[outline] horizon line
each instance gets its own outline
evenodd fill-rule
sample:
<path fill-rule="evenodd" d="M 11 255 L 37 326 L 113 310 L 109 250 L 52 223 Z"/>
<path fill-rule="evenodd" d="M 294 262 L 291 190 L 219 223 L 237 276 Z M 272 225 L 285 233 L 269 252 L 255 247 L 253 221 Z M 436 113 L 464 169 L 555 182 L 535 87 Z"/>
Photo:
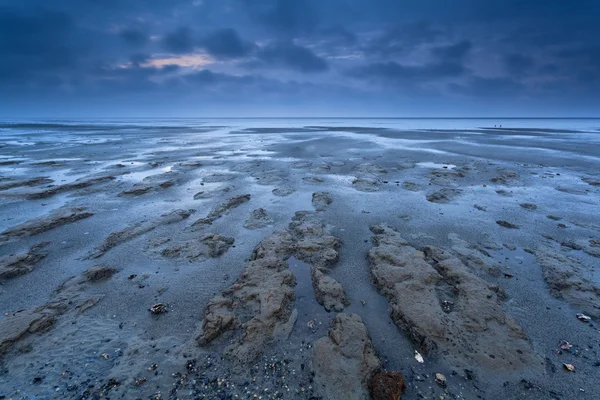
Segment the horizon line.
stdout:
<path fill-rule="evenodd" d="M 325 118 L 334 119 L 425 119 L 483 119 L 489 120 L 496 119 L 516 120 L 523 119 L 546 119 L 550 120 L 555 119 L 571 120 L 582 119 L 600 119 L 600 116 L 594 117 L 539 117 L 535 116 L 519 117 L 508 117 L 504 116 L 494 117 L 489 116 L 485 117 L 450 117 L 446 116 L 426 117 L 421 116 L 405 117 L 362 116 L 358 117 L 330 116 L 316 116 L 312 117 L 304 116 L 231 116 L 189 116 L 184 117 L 178 116 L 133 116 L 129 117 L 121 116 L 70 116 L 56 117 L 26 116 L 8 117 L 0 116 L 0 119 L 40 119 L 53 120 L 76 119 L 321 119 Z"/>

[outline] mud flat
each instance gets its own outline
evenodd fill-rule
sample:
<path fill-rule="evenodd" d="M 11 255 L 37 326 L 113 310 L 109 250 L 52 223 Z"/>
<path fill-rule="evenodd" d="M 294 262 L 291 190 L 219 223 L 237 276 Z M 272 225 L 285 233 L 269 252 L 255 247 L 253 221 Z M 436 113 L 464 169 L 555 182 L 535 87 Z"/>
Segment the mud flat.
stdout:
<path fill-rule="evenodd" d="M 600 134 L 581 125 L 563 129 L 546 120 L 542 125 L 491 129 L 483 121 L 462 130 L 434 123 L 426 129 L 412 129 L 393 121 L 331 121 L 205 120 L 152 125 L 91 123 L 62 125 L 16 124 L 2 129 L 10 138 L 0 152 L 0 399 L 202 399 L 594 399 L 600 388 L 597 377 L 600 366 L 600 184 Z"/>

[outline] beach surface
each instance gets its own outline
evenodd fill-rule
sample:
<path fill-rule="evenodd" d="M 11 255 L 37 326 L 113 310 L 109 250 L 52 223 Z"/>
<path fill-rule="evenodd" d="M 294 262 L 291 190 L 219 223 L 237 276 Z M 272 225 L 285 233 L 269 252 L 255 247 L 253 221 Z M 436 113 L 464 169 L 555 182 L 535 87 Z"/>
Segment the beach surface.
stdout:
<path fill-rule="evenodd" d="M 359 119 L 133 120 L 3 121 L 0 125 L 0 399 L 391 399 L 403 392 L 402 399 L 596 399 L 600 385 L 600 120 L 363 120 Z"/>

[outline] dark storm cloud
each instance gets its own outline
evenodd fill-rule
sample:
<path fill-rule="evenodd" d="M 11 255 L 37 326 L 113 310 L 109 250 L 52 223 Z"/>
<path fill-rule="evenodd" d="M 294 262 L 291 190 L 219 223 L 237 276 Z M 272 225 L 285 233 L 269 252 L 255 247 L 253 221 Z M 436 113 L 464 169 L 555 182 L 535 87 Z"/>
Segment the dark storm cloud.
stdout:
<path fill-rule="evenodd" d="M 384 63 L 375 63 L 360 67 L 350 71 L 349 75 L 356 78 L 363 78 L 380 81 L 386 84 L 393 83 L 403 83 L 410 82 L 411 84 L 434 81 L 441 79 L 460 76 L 466 73 L 466 69 L 462 64 L 454 62 L 449 62 L 426 64 L 417 66 L 400 64 L 396 62 L 386 62 Z"/>
<path fill-rule="evenodd" d="M 309 49 L 295 44 L 291 42 L 281 42 L 266 46 L 259 51 L 258 58 L 262 61 L 268 64 L 283 66 L 292 69 L 302 72 L 309 73 L 323 72 L 328 69 L 328 64 L 323 58 L 316 55 Z"/>
<path fill-rule="evenodd" d="M 459 42 L 452 45 L 440 46 L 433 49 L 433 54 L 442 59 L 447 60 L 460 60 L 464 58 L 470 51 L 472 47 L 472 43 L 468 40 L 463 40 Z"/>
<path fill-rule="evenodd" d="M 509 78 L 491 78 L 473 77 L 463 84 L 451 84 L 450 89 L 456 93 L 468 96 L 475 96 L 483 99 L 503 97 L 517 97 L 523 94 L 525 87 L 520 83 Z"/>
<path fill-rule="evenodd" d="M 247 12 L 260 24 L 279 33 L 288 34 L 295 34 L 303 32 L 310 31 L 318 26 L 319 22 L 319 14 L 316 7 L 318 3 L 311 0 L 297 0 L 293 1 L 285 0 L 242 0 L 246 7 Z"/>
<path fill-rule="evenodd" d="M 196 45 L 193 32 L 189 27 L 180 27 L 175 30 L 165 35 L 162 41 L 162 45 L 167 51 L 175 53 L 185 53 L 193 51 Z"/>
<path fill-rule="evenodd" d="M 127 28 L 120 31 L 119 36 L 128 44 L 134 47 L 140 47 L 146 44 L 149 40 L 148 34 L 141 30 L 134 28 Z"/>
<path fill-rule="evenodd" d="M 11 99 L 25 103 L 45 92 L 59 98 L 67 93 L 82 100 L 74 104 L 85 109 L 87 96 L 127 96 L 129 104 L 135 104 L 136 96 L 169 100 L 200 87 L 210 89 L 212 98 L 232 98 L 239 103 L 250 102 L 268 91 L 277 102 L 293 104 L 302 93 L 331 100 L 337 95 L 342 106 L 361 90 L 371 91 L 370 104 L 383 104 L 402 95 L 408 98 L 429 95 L 438 104 L 456 102 L 455 96 L 475 102 L 479 99 L 501 99 L 507 110 L 514 106 L 511 98 L 528 98 L 543 103 L 547 97 L 555 95 L 568 111 L 570 102 L 584 97 L 591 108 L 600 109 L 600 23 L 600 1 L 528 0 L 431 0 L 416 2 L 403 2 L 396 0 L 102 0 L 62 0 L 51 4 L 46 0 L 0 0 L 0 92 L 11 94 L 0 99 L 0 109 Z M 114 100 L 114 107 L 125 106 Z"/>
<path fill-rule="evenodd" d="M 428 22 L 422 21 L 399 25 L 395 25 L 387 29 L 368 42 L 364 48 L 365 52 L 369 54 L 385 55 L 386 56 L 402 54 L 407 52 L 422 44 L 435 42 L 442 34 L 441 30 L 432 26 Z"/>
<path fill-rule="evenodd" d="M 504 56 L 504 62 L 506 67 L 510 74 L 514 76 L 518 76 L 526 74 L 530 72 L 534 66 L 534 60 L 530 57 L 520 54 L 508 54 Z"/>
<path fill-rule="evenodd" d="M 235 30 L 227 28 L 229 29 L 221 29 L 211 33 L 201 40 L 201 44 L 208 53 L 218 58 L 229 58 L 242 57 L 247 55 L 254 50 L 256 46 L 253 43 L 243 40 Z"/>

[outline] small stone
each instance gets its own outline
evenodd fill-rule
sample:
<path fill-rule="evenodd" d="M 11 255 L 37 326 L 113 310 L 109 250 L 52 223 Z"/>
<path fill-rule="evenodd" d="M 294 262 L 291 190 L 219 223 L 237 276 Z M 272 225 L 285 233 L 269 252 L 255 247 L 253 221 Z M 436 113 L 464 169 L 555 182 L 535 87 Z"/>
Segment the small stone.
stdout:
<path fill-rule="evenodd" d="M 566 370 L 570 372 L 574 372 L 575 370 L 575 366 L 571 364 L 565 364 L 567 363 L 563 364 L 563 366 Z"/>
<path fill-rule="evenodd" d="M 435 376 L 435 380 L 440 386 L 445 387 L 446 385 L 446 378 L 443 374 L 439 373 L 436 373 Z"/>

